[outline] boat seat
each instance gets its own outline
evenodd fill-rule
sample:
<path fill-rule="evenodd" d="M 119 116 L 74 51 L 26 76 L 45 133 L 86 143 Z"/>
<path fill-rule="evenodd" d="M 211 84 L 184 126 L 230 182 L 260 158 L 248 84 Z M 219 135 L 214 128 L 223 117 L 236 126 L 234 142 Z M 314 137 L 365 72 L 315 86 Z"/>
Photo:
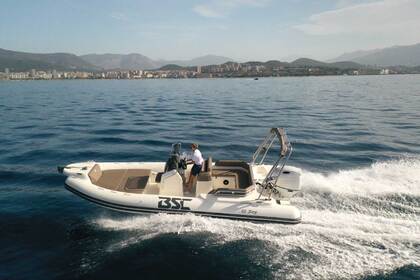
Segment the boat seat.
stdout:
<path fill-rule="evenodd" d="M 183 182 L 182 178 L 179 173 L 175 170 L 172 170 L 165 173 L 161 176 L 161 180 L 159 188 L 159 195 L 179 196 L 183 196 Z"/>
<path fill-rule="evenodd" d="M 212 176 L 212 165 L 213 165 L 211 156 L 204 162 L 203 171 L 198 175 L 197 179 L 196 188 L 195 194 L 197 198 L 200 194 L 206 194 L 212 191 L 213 189 L 213 184 L 211 174 Z"/>
<path fill-rule="evenodd" d="M 204 162 L 202 170 L 204 172 L 211 172 L 212 170 L 213 163 L 212 161 L 212 157 L 208 157 Z"/>
<path fill-rule="evenodd" d="M 238 174 L 229 170 L 214 170 L 212 176 L 213 184 L 214 188 L 225 188 L 234 189 L 239 188 L 239 183 Z"/>
<path fill-rule="evenodd" d="M 126 170 L 104 170 L 106 171 L 102 171 L 102 173 L 98 180 L 93 184 L 100 186 L 101 187 L 102 187 L 114 190 L 118 190 L 124 176 Z"/>
<path fill-rule="evenodd" d="M 208 159 L 204 161 L 203 168 L 197 178 L 197 181 L 211 181 L 212 169 L 213 168 L 212 165 L 213 165 L 212 161 L 212 157 L 208 157 Z"/>
<path fill-rule="evenodd" d="M 151 194 L 158 195 L 159 193 L 159 187 L 157 183 L 149 183 L 149 185 L 148 183 L 144 189 L 143 194 Z"/>
<path fill-rule="evenodd" d="M 244 161 L 234 160 L 220 160 L 215 163 L 215 167 L 216 169 L 225 170 L 229 170 L 233 173 L 237 173 L 236 174 L 238 178 L 238 188 L 243 189 L 245 189 L 254 184 L 253 179 L 254 181 L 251 168 L 249 164 Z"/>
<path fill-rule="evenodd" d="M 148 182 L 149 178 L 149 176 L 139 176 L 135 177 L 128 177 L 125 186 L 126 189 L 134 189 L 136 190 L 145 188 Z"/>
<path fill-rule="evenodd" d="M 113 190 L 119 191 L 136 192 L 142 192 L 146 186 L 149 180 L 152 171 L 149 169 L 118 169 L 102 170 L 98 164 L 95 164 L 91 170 L 88 175 L 92 183 L 98 186 Z"/>
<path fill-rule="evenodd" d="M 126 191 L 133 192 L 142 192 L 147 184 L 151 175 L 152 171 L 149 169 L 128 169 L 125 173 L 121 179 L 120 188 Z"/>
<path fill-rule="evenodd" d="M 92 168 L 88 175 L 92 183 L 94 184 L 99 180 L 102 175 L 102 172 L 100 167 L 99 164 L 95 164 Z"/>

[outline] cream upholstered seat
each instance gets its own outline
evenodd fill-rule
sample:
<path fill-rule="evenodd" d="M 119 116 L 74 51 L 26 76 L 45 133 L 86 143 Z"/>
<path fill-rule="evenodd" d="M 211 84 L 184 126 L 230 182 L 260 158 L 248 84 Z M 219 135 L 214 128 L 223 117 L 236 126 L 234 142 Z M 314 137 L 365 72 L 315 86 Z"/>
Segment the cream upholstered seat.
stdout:
<path fill-rule="evenodd" d="M 153 194 L 155 195 L 159 194 L 159 188 L 158 183 L 148 183 L 144 189 L 143 194 Z"/>
<path fill-rule="evenodd" d="M 204 170 L 198 176 L 196 186 L 195 196 L 197 197 L 201 194 L 206 194 L 213 190 L 212 170 L 213 166 L 212 159 L 210 156 L 205 162 L 204 166 Z"/>
<path fill-rule="evenodd" d="M 88 175 L 90 179 L 93 184 L 97 183 L 101 176 L 102 176 L 102 172 L 100 166 L 97 164 L 95 164 L 92 168 Z"/>
<path fill-rule="evenodd" d="M 91 170 L 88 174 L 92 184 L 105 188 L 113 190 L 120 191 L 136 193 L 141 193 L 149 183 L 149 179 L 151 175 L 151 169 L 118 169 L 102 170 L 98 164 L 95 164 Z"/>
<path fill-rule="evenodd" d="M 172 170 L 165 173 L 161 176 L 161 181 L 159 185 L 159 195 L 181 196 L 183 196 L 183 182 L 182 178 L 179 173 L 175 170 Z"/>

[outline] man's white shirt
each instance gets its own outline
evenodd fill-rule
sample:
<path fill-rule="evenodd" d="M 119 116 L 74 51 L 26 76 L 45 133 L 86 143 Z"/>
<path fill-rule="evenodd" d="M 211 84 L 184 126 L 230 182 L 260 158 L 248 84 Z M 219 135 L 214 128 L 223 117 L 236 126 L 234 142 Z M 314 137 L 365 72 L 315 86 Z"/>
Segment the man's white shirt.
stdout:
<path fill-rule="evenodd" d="M 204 161 L 204 160 L 201 153 L 197 148 L 192 154 L 191 156 L 191 160 L 197 165 L 202 165 Z"/>

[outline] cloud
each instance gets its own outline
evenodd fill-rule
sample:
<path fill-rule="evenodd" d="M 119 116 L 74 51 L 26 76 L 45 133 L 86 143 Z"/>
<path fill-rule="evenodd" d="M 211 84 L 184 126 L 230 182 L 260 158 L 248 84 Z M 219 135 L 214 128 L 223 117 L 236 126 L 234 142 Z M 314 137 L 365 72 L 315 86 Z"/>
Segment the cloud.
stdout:
<path fill-rule="evenodd" d="M 114 12 L 110 14 L 110 17 L 116 20 L 123 21 L 129 21 L 128 17 L 123 13 L 118 12 Z"/>
<path fill-rule="evenodd" d="M 239 8 L 244 6 L 259 7 L 263 7 L 267 5 L 271 0 L 213 0 L 204 4 L 200 4 L 193 7 L 193 11 L 200 15 L 204 17 L 215 18 L 219 18 L 224 17 L 231 13 L 233 9 Z"/>
<path fill-rule="evenodd" d="M 198 5 L 194 7 L 193 10 L 200 15 L 205 17 L 214 18 L 222 17 L 225 15 L 221 12 L 223 11 L 218 11 L 218 10 L 208 6 L 209 5 Z"/>
<path fill-rule="evenodd" d="M 350 6 L 353 6 L 357 4 L 366 4 L 372 2 L 376 2 L 379 0 L 337 0 L 336 4 L 335 2 L 335 7 L 338 8 L 342 8 Z"/>
<path fill-rule="evenodd" d="M 310 35 L 326 35 L 349 34 L 362 34 L 383 35 L 399 37 L 407 37 L 414 36 L 419 39 L 415 34 L 419 33 L 418 29 L 420 25 L 420 1 L 416 0 L 384 0 L 374 2 L 352 5 L 316 14 L 310 16 L 306 23 L 294 26 L 293 28 Z"/>

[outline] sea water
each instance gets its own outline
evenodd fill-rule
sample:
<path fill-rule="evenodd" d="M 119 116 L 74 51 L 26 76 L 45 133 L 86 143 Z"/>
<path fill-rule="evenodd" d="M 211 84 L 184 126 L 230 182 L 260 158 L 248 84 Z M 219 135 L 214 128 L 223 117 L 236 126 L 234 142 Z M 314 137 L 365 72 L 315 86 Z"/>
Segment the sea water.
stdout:
<path fill-rule="evenodd" d="M 21 81 L 0 81 L 0 279 L 163 279 L 414 279 L 420 277 L 420 75 L 395 76 L 265 78 L 257 81 L 250 79 L 130 80 Z M 302 192 L 292 200 L 302 211 L 302 224 L 289 225 L 243 222 L 186 215 L 168 215 L 162 214 L 139 216 L 112 212 L 77 197 L 63 188 L 64 178 L 56 172 L 56 165 L 88 160 L 105 161 L 166 161 L 172 143 L 182 141 L 186 150 L 191 142 L 198 142 L 204 157 L 211 156 L 215 159 L 240 159 L 248 161 L 271 127 L 285 127 L 295 149 L 289 164 L 302 168 Z"/>

